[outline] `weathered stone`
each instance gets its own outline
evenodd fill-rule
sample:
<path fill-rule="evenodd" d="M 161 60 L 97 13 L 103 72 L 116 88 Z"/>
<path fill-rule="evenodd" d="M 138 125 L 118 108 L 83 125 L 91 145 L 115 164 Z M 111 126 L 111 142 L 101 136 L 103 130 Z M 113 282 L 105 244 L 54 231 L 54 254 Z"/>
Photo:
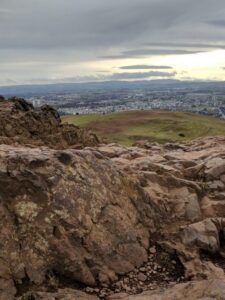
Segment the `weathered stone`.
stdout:
<path fill-rule="evenodd" d="M 82 148 L 85 146 L 94 146 L 98 144 L 99 140 L 96 135 L 86 130 L 78 128 L 77 126 L 66 124 L 62 124 L 58 112 L 48 105 L 43 106 L 41 109 L 35 109 L 31 104 L 20 98 L 13 98 L 10 100 L 0 101 L 0 143 L 9 144 L 13 144 L 17 143 L 22 144 L 30 144 L 38 146 L 48 146 L 57 149 L 63 149 L 71 147 L 78 148 Z"/>
<path fill-rule="evenodd" d="M 151 254 L 155 254 L 156 252 L 156 247 L 151 247 L 149 250 L 149 251 Z"/>
<path fill-rule="evenodd" d="M 0 174 L 0 215 L 0 226 L 2 258 L 7 261 L 11 276 L 14 281 L 18 281 L 28 276 L 29 280 L 39 285 L 44 282 L 47 270 L 55 270 L 60 276 L 68 276 L 72 279 L 94 286 L 98 280 L 105 283 L 116 280 L 116 274 L 127 273 L 147 260 L 147 251 L 149 236 L 148 230 L 141 224 L 141 217 L 137 210 L 133 199 L 139 203 L 143 201 L 139 189 L 107 159 L 99 159 L 90 151 L 67 150 L 63 152 L 67 162 L 61 159 L 60 152 L 48 149 L 29 148 L 0 145 L 0 164 L 2 170 Z"/>
<path fill-rule="evenodd" d="M 219 158 L 221 157 L 215 157 L 217 158 L 213 158 L 206 163 L 206 166 L 207 170 L 205 172 L 210 180 L 210 178 L 218 179 L 221 175 L 225 174 L 225 159 Z"/>
<path fill-rule="evenodd" d="M 140 273 L 137 275 L 137 279 L 140 281 L 144 281 L 142 282 L 146 281 L 147 277 L 144 273 Z"/>
<path fill-rule="evenodd" d="M 192 282 L 175 285 L 175 286 L 164 291 L 151 291 L 145 292 L 139 295 L 131 295 L 121 294 L 113 295 L 107 298 L 107 300 L 173 300 L 177 299 L 191 300 L 195 299 L 202 300 L 213 300 L 217 299 L 224 300 L 225 298 L 225 282 L 221 280 L 208 280 L 210 281 L 204 280 L 206 281 Z"/>
<path fill-rule="evenodd" d="M 95 296 L 89 295 L 83 292 L 70 289 L 62 289 L 55 293 L 39 292 L 29 292 L 25 294 L 24 295 L 24 296 L 17 300 L 26 300 L 24 299 L 30 300 L 28 299 L 37 300 L 59 300 L 57 299 L 64 300 L 99 300 L 99 298 Z"/>
<path fill-rule="evenodd" d="M 95 136 L 74 126 L 62 125 L 55 110 L 45 107 L 38 111 L 22 100 L 14 99 L 9 102 L 0 99 L 0 173 L 0 299 L 15 299 L 16 292 L 25 296 L 31 294 L 32 299 L 97 299 L 96 296 L 90 296 L 66 287 L 75 287 L 79 282 L 83 290 L 98 294 L 99 298 L 106 299 L 111 293 L 125 291 L 132 294 L 147 290 L 146 293 L 134 296 L 122 295 L 110 296 L 116 299 L 163 299 L 200 299 L 204 297 L 210 299 L 224 294 L 223 281 L 206 281 L 180 284 L 168 289 L 168 283 L 173 284 L 184 280 L 225 278 L 221 263 L 215 264 L 214 255 L 219 259 L 224 257 L 225 218 L 225 178 L 225 137 L 206 138 L 184 143 L 171 143 L 164 145 L 140 142 L 136 147 L 127 147 L 116 144 L 99 145 Z M 65 148 L 84 148 L 90 146 L 80 151 Z M 149 249 L 149 244 L 157 246 Z M 160 284 L 162 291 L 156 288 Z M 61 149 L 57 151 L 49 148 Z"/>
<path fill-rule="evenodd" d="M 182 240 L 185 245 L 192 246 L 196 246 L 201 249 L 209 251 L 213 253 L 214 253 L 219 250 L 220 246 L 219 233 L 218 229 L 214 222 L 210 219 L 207 219 L 203 221 L 198 223 L 192 224 L 184 228 L 181 233 Z"/>

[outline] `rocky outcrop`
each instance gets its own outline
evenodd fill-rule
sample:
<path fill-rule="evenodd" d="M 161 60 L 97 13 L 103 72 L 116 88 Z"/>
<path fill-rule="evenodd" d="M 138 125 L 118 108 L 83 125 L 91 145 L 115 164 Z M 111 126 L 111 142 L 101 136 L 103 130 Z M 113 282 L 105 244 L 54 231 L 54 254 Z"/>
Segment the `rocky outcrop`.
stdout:
<path fill-rule="evenodd" d="M 8 102 L 2 99 L 0 105 L 0 130 L 1 134 L 0 161 L 0 299 L 33 299 L 37 300 L 80 299 L 125 299 L 129 300 L 150 299 L 223 299 L 225 292 L 224 258 L 225 250 L 225 137 L 199 139 L 188 143 L 160 145 L 143 141 L 132 147 L 126 147 L 115 144 L 101 145 L 94 136 L 75 127 L 70 129 L 78 134 L 74 139 L 64 134 L 68 127 L 62 126 L 57 113 L 47 106 L 36 112 L 30 104 L 18 99 Z"/>
<path fill-rule="evenodd" d="M 100 146 L 97 150 L 107 156 L 122 170 L 140 182 L 139 184 L 160 212 L 158 222 L 159 226 L 157 229 L 158 234 L 156 239 L 158 244 L 165 250 L 171 253 L 176 253 L 179 257 L 185 269 L 185 276 L 187 279 L 214 278 L 224 279 L 224 269 L 223 265 L 225 232 L 224 227 L 224 192 L 225 190 L 223 181 L 225 171 L 223 165 L 223 158 L 225 154 L 225 138 L 206 138 L 183 144 L 166 144 L 162 146 L 157 144 L 141 143 L 141 147 L 121 147 L 115 144 Z M 146 227 L 145 219 L 145 215 L 141 217 Z"/>
<path fill-rule="evenodd" d="M 51 107 L 47 105 L 44 106 L 39 109 L 35 109 L 31 104 L 20 98 L 13 98 L 9 100 L 0 100 L 0 144 L 26 144 L 38 146 L 42 146 L 45 145 L 54 149 L 77 148 L 82 148 L 85 146 L 93 146 L 98 145 L 99 141 L 96 135 L 88 131 L 69 124 L 62 124 L 58 112 Z"/>
<path fill-rule="evenodd" d="M 137 203 L 143 203 L 142 195 L 135 183 L 130 180 L 107 159 L 97 153 L 86 150 L 81 151 L 75 150 L 55 151 L 47 148 L 37 149 L 0 145 L 0 152 L 0 219 L 1 253 L 0 270 L 4 274 L 0 274 L 0 280 L 4 281 L 8 278 L 7 284 L 12 286 L 12 295 L 14 291 L 12 280 L 20 285 L 26 278 L 32 283 L 39 285 L 44 283 L 48 272 L 56 273 L 60 277 L 64 277 L 84 284 L 93 285 L 100 283 L 108 283 L 117 279 L 117 275 L 126 273 L 143 264 L 147 259 L 147 251 L 149 243 L 149 232 L 140 221 L 141 217 L 136 208 Z"/>

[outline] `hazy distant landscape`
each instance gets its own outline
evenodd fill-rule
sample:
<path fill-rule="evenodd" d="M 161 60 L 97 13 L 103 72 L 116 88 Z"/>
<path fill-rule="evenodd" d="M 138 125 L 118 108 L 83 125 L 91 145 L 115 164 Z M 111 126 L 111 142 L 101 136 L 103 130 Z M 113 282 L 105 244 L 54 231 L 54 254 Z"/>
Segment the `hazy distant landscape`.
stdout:
<path fill-rule="evenodd" d="M 105 113 L 134 110 L 155 109 L 165 109 L 173 111 L 182 111 L 198 113 L 223 118 L 225 117 L 225 82 L 216 82 L 210 81 L 206 82 L 169 80 L 153 80 L 151 81 L 124 81 L 81 83 L 62 84 L 18 86 L 0 87 L 0 94 L 8 97 L 18 95 L 25 97 L 28 101 L 32 102 L 35 107 L 39 107 L 45 104 L 51 105 L 58 110 L 61 115 L 99 113 Z"/>

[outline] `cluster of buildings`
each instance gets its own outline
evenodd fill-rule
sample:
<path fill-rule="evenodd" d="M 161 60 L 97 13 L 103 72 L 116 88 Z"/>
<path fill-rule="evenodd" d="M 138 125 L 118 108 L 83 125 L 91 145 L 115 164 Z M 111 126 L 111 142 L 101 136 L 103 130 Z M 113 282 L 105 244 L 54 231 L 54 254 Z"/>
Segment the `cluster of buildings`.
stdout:
<path fill-rule="evenodd" d="M 132 110 L 157 109 L 165 109 L 175 111 L 186 111 L 210 115 L 222 118 L 225 118 L 225 92 L 221 91 L 217 92 L 213 91 L 180 90 L 155 91 L 141 90 L 121 90 L 115 91 L 103 90 L 87 92 L 71 93 L 52 93 L 45 95 L 33 96 L 28 99 L 32 102 L 34 106 L 38 107 L 44 104 L 49 104 L 56 108 L 61 114 L 85 114 L 99 112 L 104 113 L 121 111 Z"/>

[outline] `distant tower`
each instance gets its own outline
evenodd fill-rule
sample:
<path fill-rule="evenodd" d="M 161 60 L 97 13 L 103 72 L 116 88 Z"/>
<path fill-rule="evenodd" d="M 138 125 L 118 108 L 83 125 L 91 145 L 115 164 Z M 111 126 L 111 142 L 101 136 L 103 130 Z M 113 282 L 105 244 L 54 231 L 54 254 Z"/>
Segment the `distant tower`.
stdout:
<path fill-rule="evenodd" d="M 216 95 L 212 94 L 212 102 L 214 107 L 217 107 L 217 99 Z"/>

